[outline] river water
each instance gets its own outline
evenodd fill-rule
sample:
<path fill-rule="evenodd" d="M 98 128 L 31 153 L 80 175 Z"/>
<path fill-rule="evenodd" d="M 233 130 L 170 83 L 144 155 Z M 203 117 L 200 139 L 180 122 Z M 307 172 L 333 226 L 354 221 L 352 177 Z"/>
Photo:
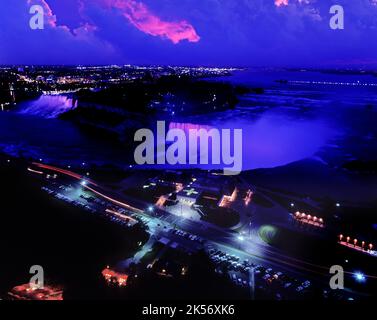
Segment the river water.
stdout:
<path fill-rule="evenodd" d="M 377 79 L 367 75 L 363 76 L 326 74 L 317 72 L 293 72 L 283 71 L 254 70 L 250 71 L 237 72 L 233 76 L 215 80 L 266 88 L 264 94 L 249 94 L 243 97 L 236 109 L 218 113 L 174 119 L 169 126 L 188 129 L 195 125 L 220 128 L 243 128 L 243 170 L 278 167 L 307 159 L 311 159 L 326 166 L 337 167 L 347 161 L 355 159 L 377 159 L 377 87 L 370 84 L 377 83 Z M 90 136 L 71 122 L 58 119 L 58 115 L 76 106 L 74 102 L 66 96 L 43 96 L 37 100 L 22 103 L 13 112 L 0 112 L 0 149 L 11 155 L 45 159 L 52 162 L 65 163 L 85 162 L 92 163 L 111 163 L 129 165 L 126 161 L 130 152 Z M 277 78 L 294 82 L 286 84 L 276 83 Z"/>
<path fill-rule="evenodd" d="M 76 103 L 70 98 L 66 96 L 52 95 L 43 95 L 39 99 L 27 102 L 20 103 L 15 110 L 8 112 L 0 112 L 0 150 L 12 156 L 36 159 L 41 159 L 59 164 L 73 165 L 85 162 L 87 163 L 92 162 L 98 164 L 104 164 L 108 162 L 117 161 L 124 156 L 125 151 L 120 149 L 114 148 L 105 141 L 92 138 L 73 123 L 59 119 L 58 115 L 76 107 Z"/>

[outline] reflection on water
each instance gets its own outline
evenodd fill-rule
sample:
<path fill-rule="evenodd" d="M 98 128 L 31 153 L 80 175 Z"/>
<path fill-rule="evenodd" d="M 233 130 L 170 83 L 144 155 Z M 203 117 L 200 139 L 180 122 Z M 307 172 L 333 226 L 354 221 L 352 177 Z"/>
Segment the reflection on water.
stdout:
<path fill-rule="evenodd" d="M 118 162 L 126 161 L 126 152 L 120 148 L 113 147 L 112 144 L 93 138 L 83 132 L 76 126 L 70 122 L 57 119 L 48 118 L 48 119 L 12 112 L 0 112 L 0 150 L 4 151 L 12 156 L 39 159 L 41 158 L 47 161 L 66 164 L 80 163 L 84 161 L 88 163 L 105 163 L 108 161 Z"/>

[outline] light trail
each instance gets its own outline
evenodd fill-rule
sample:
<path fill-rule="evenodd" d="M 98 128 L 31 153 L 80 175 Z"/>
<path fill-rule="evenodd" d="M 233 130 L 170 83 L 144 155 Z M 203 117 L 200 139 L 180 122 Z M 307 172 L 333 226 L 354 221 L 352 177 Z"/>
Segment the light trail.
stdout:
<path fill-rule="evenodd" d="M 127 204 L 112 198 L 107 196 L 104 194 L 99 192 L 92 188 L 87 185 L 84 185 L 83 188 L 87 189 L 99 196 L 109 201 L 127 209 L 134 211 L 137 213 L 143 213 L 143 210 L 133 207 Z"/>
<path fill-rule="evenodd" d="M 85 188 L 91 191 L 97 195 L 109 201 L 127 209 L 134 211 L 137 213 L 143 213 L 143 210 L 133 207 L 125 203 L 112 198 L 92 188 L 87 185 L 88 184 L 98 187 L 100 187 L 96 183 L 92 181 L 87 179 L 83 176 L 68 170 L 67 170 L 52 166 L 34 162 L 33 165 L 42 168 L 57 172 L 65 175 L 69 176 L 78 180 L 85 180 L 87 184 L 82 186 Z"/>
<path fill-rule="evenodd" d="M 44 174 L 44 172 L 31 169 L 31 168 L 26 169 L 30 172 L 42 175 Z"/>
<path fill-rule="evenodd" d="M 137 220 L 131 217 L 124 214 L 122 214 L 113 210 L 107 209 L 105 211 L 123 219 L 126 218 L 136 223 L 138 222 Z"/>
<path fill-rule="evenodd" d="M 87 179 L 83 176 L 68 170 L 62 169 L 52 166 L 39 163 L 33 162 L 33 165 L 37 166 L 37 167 L 53 171 L 69 176 L 78 180 L 80 180 L 85 179 L 88 183 L 98 187 L 98 185 L 92 181 Z"/>

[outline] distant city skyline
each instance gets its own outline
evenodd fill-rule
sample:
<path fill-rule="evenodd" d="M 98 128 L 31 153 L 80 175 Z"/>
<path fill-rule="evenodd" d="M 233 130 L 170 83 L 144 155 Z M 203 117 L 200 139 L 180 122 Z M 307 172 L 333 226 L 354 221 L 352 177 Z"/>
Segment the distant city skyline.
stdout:
<path fill-rule="evenodd" d="M 352 1 L 348 0 L 256 0 L 252 1 L 208 0 L 197 1 L 183 0 L 178 4 L 172 0 L 92 0 L 20 0 L 2 4 L 3 15 L 0 25 L 0 65 L 14 64 L 19 65 L 98 65 L 123 64 L 142 65 L 232 66 L 345 67 L 377 68 L 377 42 L 371 41 L 377 37 L 377 0 Z M 44 9 L 46 27 L 42 30 L 32 30 L 28 23 L 32 16 L 28 11 L 32 5 L 39 5 Z M 332 15 L 329 11 L 332 5 L 341 5 L 344 9 L 344 30 L 332 30 L 328 24 Z"/>

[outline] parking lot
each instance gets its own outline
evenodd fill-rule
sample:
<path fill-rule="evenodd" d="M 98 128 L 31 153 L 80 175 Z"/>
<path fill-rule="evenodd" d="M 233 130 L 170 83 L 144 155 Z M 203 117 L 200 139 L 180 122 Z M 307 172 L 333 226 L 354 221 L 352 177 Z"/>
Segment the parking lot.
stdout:
<path fill-rule="evenodd" d="M 246 258 L 242 258 L 238 255 L 224 252 L 213 245 L 208 245 L 207 250 L 209 257 L 216 267 L 215 272 L 228 275 L 231 280 L 237 285 L 245 288 L 249 288 L 254 285 L 254 290 L 257 289 L 268 292 L 274 292 L 275 299 L 280 300 L 284 298 L 295 297 L 308 292 L 312 289 L 312 283 L 308 280 L 295 278 L 280 271 L 255 263 Z M 254 277 L 254 284 L 252 282 Z"/>

